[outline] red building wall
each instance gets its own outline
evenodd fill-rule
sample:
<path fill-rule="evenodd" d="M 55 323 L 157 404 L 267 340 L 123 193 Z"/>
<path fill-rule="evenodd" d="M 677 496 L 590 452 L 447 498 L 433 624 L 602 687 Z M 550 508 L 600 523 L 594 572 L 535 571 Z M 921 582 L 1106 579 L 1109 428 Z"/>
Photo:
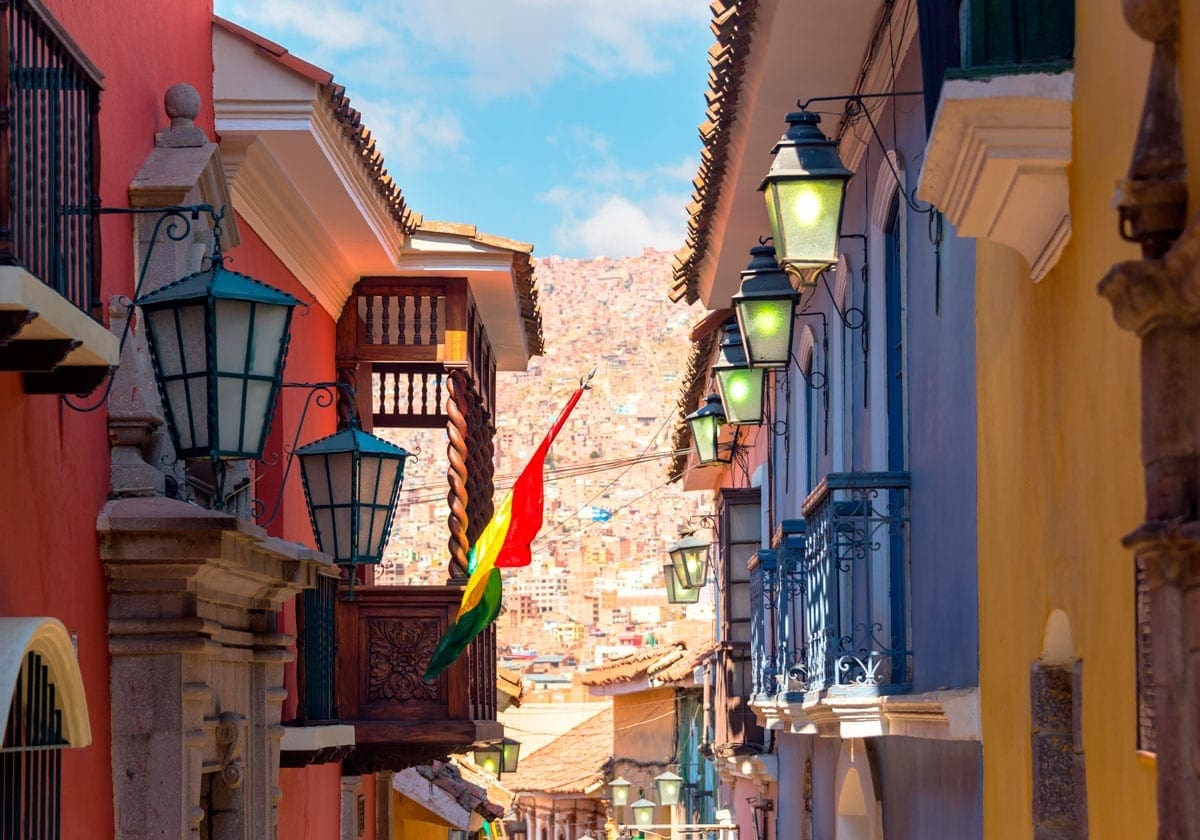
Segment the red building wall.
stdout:
<path fill-rule="evenodd" d="M 52 615 L 78 635 L 79 657 L 86 690 L 93 742 L 89 748 L 65 750 L 63 769 L 63 837 L 100 838 L 112 836 L 113 817 L 110 748 L 106 586 L 98 557 L 95 521 L 109 491 L 109 452 L 104 410 L 84 415 L 66 409 L 55 396 L 25 396 L 18 374 L 0 373 L 0 564 L 0 616 Z M 202 91 L 211 91 L 211 1 L 179 0 L 167 4 L 150 0 L 46 0 L 46 5 L 105 76 L 100 120 L 102 199 L 107 206 L 128 206 L 127 185 L 152 148 L 154 131 L 167 123 L 161 104 L 164 91 L 175 81 L 189 81 Z M 104 295 L 133 293 L 131 230 L 128 218 L 108 217 L 101 224 L 103 245 L 102 284 Z M 212 129 L 211 103 L 207 101 L 201 124 Z"/>

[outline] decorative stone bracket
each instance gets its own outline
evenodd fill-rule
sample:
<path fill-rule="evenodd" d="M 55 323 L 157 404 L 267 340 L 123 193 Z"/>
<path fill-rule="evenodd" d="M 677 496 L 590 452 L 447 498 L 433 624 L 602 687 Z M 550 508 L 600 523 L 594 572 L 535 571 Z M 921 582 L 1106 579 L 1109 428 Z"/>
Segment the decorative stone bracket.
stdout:
<path fill-rule="evenodd" d="M 982 238 L 1012 247 L 1027 259 L 1033 281 L 1041 280 L 1059 259 L 1071 233 L 1067 171 L 1072 151 L 1073 71 L 1059 73 L 1006 75 L 983 79 L 951 79 L 944 84 L 916 195 L 941 210 L 960 236 Z"/>

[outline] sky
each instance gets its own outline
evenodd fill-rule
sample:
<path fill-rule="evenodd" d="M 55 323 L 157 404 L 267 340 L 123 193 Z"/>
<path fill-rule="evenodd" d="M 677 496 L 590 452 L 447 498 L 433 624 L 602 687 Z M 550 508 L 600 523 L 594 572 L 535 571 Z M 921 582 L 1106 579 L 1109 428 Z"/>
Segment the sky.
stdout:
<path fill-rule="evenodd" d="M 640 254 L 644 246 L 673 251 L 683 245 L 686 206 L 698 165 L 700 145 L 696 127 L 704 118 L 710 14 L 706 0 L 389 0 L 215 0 L 215 12 L 284 45 L 290 52 L 331 72 L 361 112 L 411 208 L 430 219 L 472 223 L 485 232 L 534 243 L 537 256 L 587 257 Z"/>

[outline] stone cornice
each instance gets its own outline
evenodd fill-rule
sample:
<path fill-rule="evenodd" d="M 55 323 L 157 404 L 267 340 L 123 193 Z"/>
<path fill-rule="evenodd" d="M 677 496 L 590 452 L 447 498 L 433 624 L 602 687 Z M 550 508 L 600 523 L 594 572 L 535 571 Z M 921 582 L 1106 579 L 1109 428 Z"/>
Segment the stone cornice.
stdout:
<path fill-rule="evenodd" d="M 1041 73 L 948 80 L 943 87 L 917 190 L 918 197 L 942 210 L 960 236 L 983 238 L 1012 247 L 1027 260 L 1033 281 L 1041 280 L 1059 259 L 1071 232 L 1067 170 L 1072 154 L 1073 72 Z"/>
<path fill-rule="evenodd" d="M 752 706 L 763 727 L 793 734 L 814 734 L 825 737 L 853 738 L 861 737 L 902 736 L 941 740 L 980 740 L 979 693 L 977 688 L 928 692 L 919 694 L 870 695 L 839 694 L 832 692 L 816 697 L 793 695 L 760 696 L 753 699 Z"/>

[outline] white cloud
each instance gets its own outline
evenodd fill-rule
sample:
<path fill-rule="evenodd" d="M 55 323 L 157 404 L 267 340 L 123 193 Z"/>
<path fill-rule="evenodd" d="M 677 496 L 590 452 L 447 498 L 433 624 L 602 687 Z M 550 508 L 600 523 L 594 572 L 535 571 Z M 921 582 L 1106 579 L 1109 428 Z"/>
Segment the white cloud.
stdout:
<path fill-rule="evenodd" d="M 353 97 L 352 102 L 362 113 L 362 122 L 371 132 L 391 174 L 401 180 L 405 170 L 410 171 L 420 166 L 427 158 L 459 149 L 465 140 L 465 133 L 458 115 L 449 110 L 418 99 L 399 102 L 382 102 L 362 97 Z"/>
<path fill-rule="evenodd" d="M 672 251 L 682 243 L 685 225 L 684 198 L 676 195 L 658 194 L 639 201 L 620 195 L 594 196 L 587 201 L 587 206 L 566 188 L 557 187 L 541 195 L 540 199 L 557 206 L 564 211 L 564 219 L 555 232 L 556 246 L 560 252 L 571 255 L 616 257 L 640 254 L 645 247 Z"/>
<path fill-rule="evenodd" d="M 437 3 L 393 0 L 217 0 L 217 11 L 253 26 L 290 30 L 314 41 L 319 60 L 352 55 L 368 45 L 396 52 L 406 48 L 423 54 L 424 62 L 443 59 L 467 68 L 471 89 L 479 96 L 503 96 L 528 93 L 549 85 L 571 66 L 604 78 L 657 73 L 665 69 L 676 50 L 681 29 L 703 27 L 711 14 L 700 0 L 629 0 L 617 10 L 609 0 L 443 0 Z"/>

